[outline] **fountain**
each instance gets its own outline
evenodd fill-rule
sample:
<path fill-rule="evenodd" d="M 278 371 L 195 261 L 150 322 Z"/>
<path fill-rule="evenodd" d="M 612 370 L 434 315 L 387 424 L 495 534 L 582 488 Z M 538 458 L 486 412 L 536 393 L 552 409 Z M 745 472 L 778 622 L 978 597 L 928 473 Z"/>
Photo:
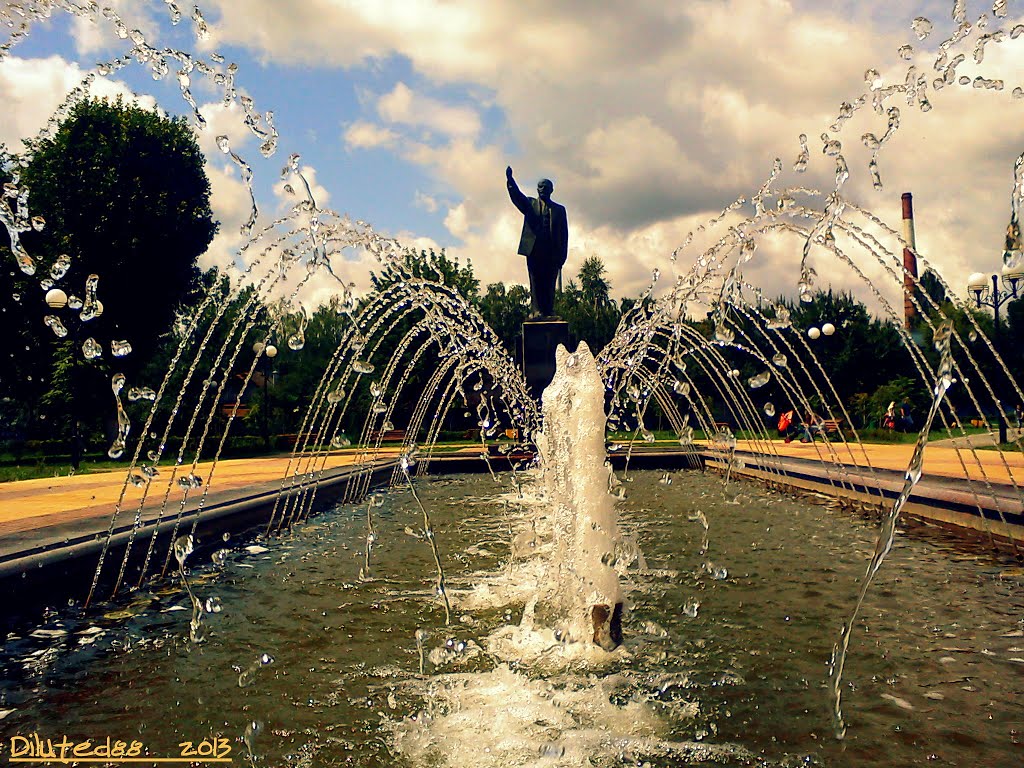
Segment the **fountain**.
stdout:
<path fill-rule="evenodd" d="M 927 442 L 940 427 L 950 439 L 967 434 L 947 390 L 982 413 L 1008 415 L 1000 394 L 1024 395 L 972 314 L 957 329 L 926 290 L 907 294 L 921 321 L 913 332 L 870 274 L 884 273 L 894 286 L 919 285 L 901 258 L 908 239 L 843 193 L 851 172 L 838 137 L 854 111 L 872 108 L 885 122 L 869 142 L 872 184 L 881 188 L 879 154 L 901 124 L 896 99 L 928 112 L 927 82 L 910 67 L 905 81 L 883 87 L 877 71 L 823 137 L 821 153 L 836 171 L 833 191 L 784 186 L 781 159 L 749 202 L 741 197 L 688 237 L 652 282 L 595 360 L 586 347 L 558 352 L 558 372 L 539 407 L 494 333 L 454 287 L 413 269 L 401 244 L 318 204 L 298 154 L 290 154 L 281 175 L 299 202 L 272 223 L 261 222 L 252 168 L 223 135 L 216 142 L 247 184 L 251 205 L 228 298 L 214 288 L 176 331 L 177 344 L 162 382 L 113 380 L 118 435 L 110 454 L 129 458 L 119 500 L 89 554 L 95 567 L 79 603 L 7 636 L 0 718 L 5 734 L 135 735 L 153 755 L 171 755 L 183 739 L 226 738 L 246 762 L 344 762 L 466 765 L 702 764 L 863 764 L 894 748 L 907 760 L 969 761 L 981 750 L 1008 765 L 1019 737 L 1010 703 L 1021 687 L 1005 674 L 1021 662 L 1017 574 L 987 552 L 980 570 L 949 561 L 943 540 L 913 539 L 893 552 L 894 535 L 922 477 Z M 853 430 L 811 445 L 825 487 L 839 497 L 885 511 L 880 535 L 837 512 L 777 493 L 802 471 L 773 443 L 771 418 L 783 402 L 853 424 L 814 346 L 781 305 L 743 277 L 763 241 L 788 238 L 800 254 L 797 288 L 802 304 L 813 303 L 817 264 L 842 265 L 891 321 L 931 401 L 913 456 L 893 494 Z M 295 298 L 314 274 L 334 279 L 346 329 L 295 427 L 295 440 L 256 543 L 216 543 L 200 535 L 243 396 L 273 341 L 302 352 L 308 317 Z M 109 21 L 128 48 L 90 72 L 42 132 L 44 139 L 95 81 L 135 65 L 162 79 L 172 70 L 195 125 L 206 124 L 191 92 L 193 78 L 204 78 L 241 111 L 264 156 L 273 157 L 280 141 L 272 116 L 236 90 L 237 68 L 217 56 L 154 47 L 108 8 L 42 1 L 0 11 L 16 30 L 1 55 L 53 10 Z M 1015 543 L 1020 491 L 1005 448 L 984 455 L 973 447 L 957 448 L 964 507 L 991 541 Z M 423 482 L 439 461 L 436 446 L 446 416 L 460 401 L 475 404 L 483 477 Z M 19 239 L 32 225 L 30 192 L 15 177 L 0 207 L 16 264 L 27 277 L 45 271 Z M 655 410 L 669 422 L 684 460 L 723 474 L 632 471 L 656 436 L 649 422 Z M 388 279 L 364 300 L 334 269 L 340 255 L 357 248 L 374 256 Z M 939 47 L 933 91 L 952 85 L 972 28 L 957 1 L 952 35 Z M 353 443 L 358 446 L 334 511 L 313 517 L 334 479 L 333 456 Z M 882 564 L 887 555 L 929 586 L 921 605 L 910 605 Z M 998 730 L 955 722 L 987 692 Z M 518 440 L 495 458 L 486 445 L 504 426 L 518 429 Z M 360 393 L 370 400 L 358 436 L 344 431 Z M 606 425 L 632 436 L 608 447 L 622 474 L 604 461 Z M 402 447 L 390 454 L 382 441 L 400 417 L 405 425 Z M 82 321 L 104 291 L 101 274 L 86 289 Z M 802 135 L 794 174 L 811 164 L 808 139 Z M 860 706 L 849 729 L 841 705 L 843 691 Z M 1011 209 L 1016 222 L 1024 169 L 1018 161 Z M 687 318 L 707 309 L 711 333 L 701 334 Z M 856 638 L 870 630 L 879 648 L 859 652 Z M 438 362 L 423 382 L 410 378 L 425 359 Z M 512 457 L 535 443 L 539 467 Z M 948 596 L 964 594 L 957 607 L 971 616 L 971 636 Z M 198 8 L 191 17 L 197 38 L 207 33 Z M 1008 493 L 993 478 L 1001 468 L 1009 476 Z M 962 662 L 968 643 L 983 657 Z M 240 370 L 240 393 L 225 399 Z"/>

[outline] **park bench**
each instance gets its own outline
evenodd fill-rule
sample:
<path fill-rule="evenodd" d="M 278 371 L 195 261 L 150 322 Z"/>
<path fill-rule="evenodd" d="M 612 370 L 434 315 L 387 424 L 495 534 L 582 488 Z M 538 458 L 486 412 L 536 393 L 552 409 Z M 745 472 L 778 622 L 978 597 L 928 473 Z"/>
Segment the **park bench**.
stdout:
<path fill-rule="evenodd" d="M 377 430 L 371 432 L 369 438 L 371 442 L 404 442 L 406 438 L 406 430 L 402 429 L 392 429 L 383 431 Z"/>
<path fill-rule="evenodd" d="M 821 421 L 822 427 L 822 432 L 826 435 L 833 433 L 838 437 L 842 437 L 841 426 L 843 419 L 825 419 Z"/>
<path fill-rule="evenodd" d="M 278 434 L 274 437 L 279 449 L 286 446 L 290 449 L 298 445 L 308 443 L 318 438 L 317 433 L 284 433 Z"/>

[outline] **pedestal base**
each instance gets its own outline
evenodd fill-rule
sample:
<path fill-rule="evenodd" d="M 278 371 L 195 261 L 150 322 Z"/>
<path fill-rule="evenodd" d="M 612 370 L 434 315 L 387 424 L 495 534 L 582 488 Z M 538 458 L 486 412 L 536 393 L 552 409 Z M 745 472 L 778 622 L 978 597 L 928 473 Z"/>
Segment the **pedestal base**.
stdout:
<path fill-rule="evenodd" d="M 568 324 L 561 320 L 539 320 L 522 323 L 522 355 L 524 376 L 531 394 L 539 401 L 543 390 L 550 384 L 555 372 L 555 349 L 559 343 L 568 348 L 570 343 Z"/>

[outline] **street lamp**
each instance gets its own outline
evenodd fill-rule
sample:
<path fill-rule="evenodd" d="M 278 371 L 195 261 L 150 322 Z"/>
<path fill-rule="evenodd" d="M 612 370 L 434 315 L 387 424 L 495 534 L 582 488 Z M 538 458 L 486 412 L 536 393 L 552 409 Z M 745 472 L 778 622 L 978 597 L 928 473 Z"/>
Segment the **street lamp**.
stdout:
<path fill-rule="evenodd" d="M 991 274 L 991 288 L 988 287 L 989 279 L 984 273 L 974 273 L 969 276 L 967 283 L 968 293 L 979 309 L 983 306 L 992 307 L 994 314 L 994 325 L 993 342 L 997 349 L 1000 332 L 999 308 L 1005 303 L 1018 298 L 1018 286 L 1024 284 L 1024 260 L 1022 260 L 1018 245 L 1017 249 L 1009 250 L 1004 254 L 1004 265 L 1000 274 L 1006 290 L 1000 290 L 1000 275 Z M 1007 431 L 1001 408 L 997 401 L 997 419 L 1000 444 L 1007 442 Z M 1008 248 L 1012 247 L 1008 236 Z M 1011 229 L 1015 224 L 1011 223 Z"/>
<path fill-rule="evenodd" d="M 278 350 L 273 344 L 266 344 L 258 342 L 253 345 L 253 350 L 256 355 L 261 357 L 261 365 L 264 381 L 263 435 L 265 447 L 269 450 L 270 445 L 269 436 L 269 412 L 271 408 L 270 381 L 270 367 L 272 359 L 277 356 Z"/>
<path fill-rule="evenodd" d="M 45 302 L 50 308 L 57 309 L 61 309 L 67 305 L 68 301 L 67 295 L 61 288 L 52 288 L 45 294 Z"/>

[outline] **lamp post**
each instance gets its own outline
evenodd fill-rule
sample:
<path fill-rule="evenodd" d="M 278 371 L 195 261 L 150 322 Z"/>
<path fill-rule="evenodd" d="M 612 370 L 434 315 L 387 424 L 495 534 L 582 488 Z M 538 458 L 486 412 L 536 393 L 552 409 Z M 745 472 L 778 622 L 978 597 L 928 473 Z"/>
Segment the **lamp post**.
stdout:
<path fill-rule="evenodd" d="M 261 356 L 261 365 L 264 381 L 263 425 L 263 436 L 265 447 L 268 451 L 270 447 L 269 434 L 269 412 L 271 408 L 271 400 L 270 379 L 272 372 L 270 368 L 271 362 L 278 352 L 277 348 L 272 344 L 266 344 L 258 342 L 253 345 L 253 350 L 256 355 Z"/>
<path fill-rule="evenodd" d="M 991 289 L 988 285 L 989 279 L 982 273 L 974 273 L 969 276 L 967 283 L 969 297 L 974 299 L 977 308 L 984 306 L 992 307 L 994 314 L 994 325 L 993 342 L 997 349 L 1000 332 L 999 308 L 1005 303 L 1018 297 L 1018 284 L 1024 281 L 1024 266 L 1019 253 L 1008 252 L 1004 259 L 1005 264 L 1001 272 L 1002 282 L 1006 289 L 1000 291 L 1000 275 L 991 274 Z M 1007 442 L 1007 429 L 1001 408 L 997 401 L 997 419 L 1000 444 Z"/>

